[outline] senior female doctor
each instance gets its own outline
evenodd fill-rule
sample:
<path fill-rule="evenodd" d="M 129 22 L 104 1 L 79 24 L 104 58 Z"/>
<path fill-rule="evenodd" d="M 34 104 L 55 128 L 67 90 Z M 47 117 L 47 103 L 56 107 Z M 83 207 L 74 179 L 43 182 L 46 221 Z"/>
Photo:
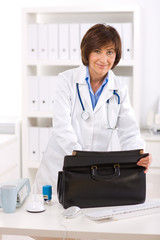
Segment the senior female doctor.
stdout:
<path fill-rule="evenodd" d="M 118 63 L 121 57 L 121 40 L 116 30 L 112 27 L 108 25 L 96 24 L 89 29 L 83 38 L 81 44 L 81 53 L 83 65 L 77 68 L 71 69 L 59 74 L 58 79 L 56 93 L 53 110 L 54 115 L 53 120 L 53 130 L 52 135 L 45 153 L 40 165 L 36 178 L 36 183 L 38 188 L 38 192 L 41 192 L 42 185 L 49 184 L 53 186 L 53 192 L 56 193 L 56 188 L 58 173 L 62 168 L 64 156 L 72 153 L 73 150 L 104 151 L 108 151 L 113 132 L 116 130 L 118 134 L 120 144 L 122 150 L 140 149 L 144 149 L 144 142 L 140 135 L 140 132 L 136 122 L 135 116 L 129 100 L 127 87 L 115 76 L 112 70 Z M 149 156 L 140 160 L 137 164 L 146 168 L 145 172 L 147 172 L 151 161 L 151 154 Z"/>

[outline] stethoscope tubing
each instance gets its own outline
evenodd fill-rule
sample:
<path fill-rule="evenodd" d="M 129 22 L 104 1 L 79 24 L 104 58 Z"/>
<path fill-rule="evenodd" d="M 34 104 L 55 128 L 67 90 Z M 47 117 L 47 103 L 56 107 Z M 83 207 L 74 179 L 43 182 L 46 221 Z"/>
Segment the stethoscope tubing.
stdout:
<path fill-rule="evenodd" d="M 82 117 L 85 121 L 86 120 L 89 118 L 89 113 L 87 112 L 86 111 L 81 98 L 79 89 L 79 85 L 80 84 L 76 83 L 76 86 L 79 100 L 83 111 L 81 115 Z M 118 106 L 120 103 L 120 97 L 117 92 L 117 90 L 113 90 L 113 94 L 117 96 L 118 102 Z M 108 110 L 107 113 L 107 119 L 109 124 Z M 109 103 L 109 99 L 106 101 L 108 106 Z M 85 117 L 82 116 L 87 116 Z M 109 125 L 110 127 L 110 124 Z"/>
<path fill-rule="evenodd" d="M 83 111 L 85 111 L 85 109 L 81 98 L 79 89 L 79 85 L 80 84 L 76 83 L 77 91 L 80 102 L 82 107 Z"/>

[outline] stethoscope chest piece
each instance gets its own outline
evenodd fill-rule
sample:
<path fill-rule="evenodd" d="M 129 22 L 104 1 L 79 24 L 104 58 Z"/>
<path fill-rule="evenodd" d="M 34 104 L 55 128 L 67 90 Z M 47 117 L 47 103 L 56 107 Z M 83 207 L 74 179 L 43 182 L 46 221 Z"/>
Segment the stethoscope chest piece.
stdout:
<path fill-rule="evenodd" d="M 87 111 L 83 111 L 81 115 L 82 119 L 85 120 L 89 119 L 89 117 L 90 117 L 88 112 Z"/>

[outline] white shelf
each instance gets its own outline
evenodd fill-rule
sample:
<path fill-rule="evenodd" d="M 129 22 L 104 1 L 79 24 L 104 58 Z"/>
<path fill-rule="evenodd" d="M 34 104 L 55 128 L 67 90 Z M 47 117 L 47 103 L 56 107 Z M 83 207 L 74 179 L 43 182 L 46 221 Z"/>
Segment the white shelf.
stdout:
<path fill-rule="evenodd" d="M 38 168 L 40 164 L 40 162 L 38 162 L 28 161 L 28 163 L 27 167 L 31 169 L 38 169 Z"/>
<path fill-rule="evenodd" d="M 27 115 L 28 118 L 52 118 L 53 117 L 53 113 L 49 112 L 29 112 Z"/>
<path fill-rule="evenodd" d="M 71 6 L 48 8 L 27 8 L 23 9 L 23 12 L 29 14 L 45 14 L 62 13 L 96 13 L 96 12 L 101 14 L 104 13 L 117 13 L 115 14 L 122 13 L 133 13 L 138 9 L 139 11 L 139 7 L 134 5 L 128 5 L 126 4 L 125 6 L 119 5 L 114 5 L 110 4 L 105 7 L 105 6 L 102 7 L 98 5 L 94 6 L 89 6 L 91 5 L 85 6 L 81 6 L 75 7 L 77 6 Z"/>
<path fill-rule="evenodd" d="M 47 66 L 78 66 L 82 64 L 83 63 L 79 60 L 27 60 L 26 62 L 28 66 L 44 66 L 42 65 Z"/>
<path fill-rule="evenodd" d="M 26 65 L 31 66 L 77 66 L 82 65 L 82 64 L 81 60 L 32 60 L 28 59 L 27 61 L 26 59 Z M 134 65 L 133 60 L 121 60 L 117 66 L 128 67 L 133 67 Z"/>

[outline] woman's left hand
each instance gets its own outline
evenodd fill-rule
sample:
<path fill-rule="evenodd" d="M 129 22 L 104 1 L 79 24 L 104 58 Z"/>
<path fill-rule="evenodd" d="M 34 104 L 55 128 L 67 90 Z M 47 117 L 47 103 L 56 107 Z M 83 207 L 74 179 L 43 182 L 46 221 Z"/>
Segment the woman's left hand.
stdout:
<path fill-rule="evenodd" d="M 149 169 L 150 165 L 152 161 L 152 157 L 150 153 L 148 156 L 140 159 L 137 163 L 138 166 L 142 166 L 146 168 L 145 169 L 144 173 L 147 173 Z"/>

